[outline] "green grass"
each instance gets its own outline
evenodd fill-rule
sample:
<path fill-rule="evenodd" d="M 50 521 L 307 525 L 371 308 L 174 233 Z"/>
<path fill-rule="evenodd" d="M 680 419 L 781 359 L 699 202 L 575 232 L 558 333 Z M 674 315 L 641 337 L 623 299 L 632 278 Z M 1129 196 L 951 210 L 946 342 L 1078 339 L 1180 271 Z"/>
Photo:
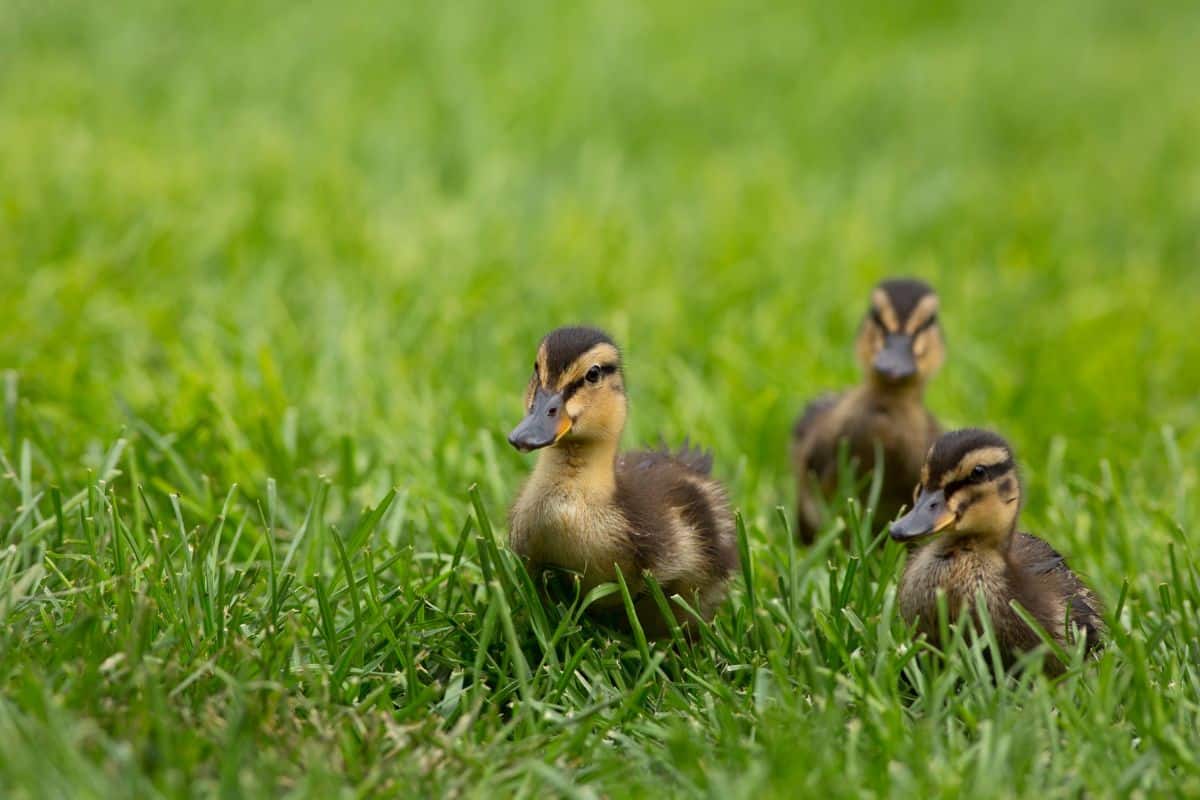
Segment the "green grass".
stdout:
<path fill-rule="evenodd" d="M 0 369 L 5 371 L 0 473 L 0 796 L 17 797 L 245 795 L 910 796 L 1194 796 L 1200 793 L 1200 575 L 1195 560 L 1200 454 L 1200 110 L 1196 4 L 926 2 L 921 4 L 541 2 L 487 3 L 78 3 L 8 0 L 0 17 Z M 874 280 L 893 273 L 924 275 L 941 289 L 950 356 L 928 399 L 947 423 L 994 425 L 1017 446 L 1029 489 L 1024 524 L 1064 552 L 1110 607 L 1110 646 L 1056 683 L 1036 674 L 996 679 L 982 641 L 957 640 L 943 656 L 911 638 L 894 607 L 899 550 L 793 552 L 776 508 L 792 506 L 786 454 L 788 424 L 808 396 L 855 379 L 850 340 Z M 579 608 L 540 608 L 504 543 L 505 507 L 531 463 L 506 445 L 539 335 L 574 320 L 606 325 L 626 348 L 632 415 L 626 445 L 691 437 L 711 446 L 745 525 L 749 557 L 727 606 L 695 645 L 678 648 L 615 636 L 579 619 Z M 865 541 L 879 529 L 845 512 Z"/>

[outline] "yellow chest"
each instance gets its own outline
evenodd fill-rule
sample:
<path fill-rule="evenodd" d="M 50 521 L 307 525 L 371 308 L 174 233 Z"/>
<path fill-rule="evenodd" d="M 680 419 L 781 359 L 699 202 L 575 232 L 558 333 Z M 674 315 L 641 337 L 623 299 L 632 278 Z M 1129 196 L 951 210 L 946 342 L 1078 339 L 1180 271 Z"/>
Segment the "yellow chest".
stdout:
<path fill-rule="evenodd" d="M 946 594 L 948 610 L 953 619 L 964 609 L 974 605 L 977 591 L 983 591 L 992 615 L 1002 611 L 1006 590 L 1005 569 L 1003 559 L 993 554 L 960 553 L 947 559 L 933 547 L 923 547 L 910 554 L 904 570 L 900 591 L 900 607 L 902 615 L 909 620 L 919 618 L 924 622 L 936 620 L 937 609 L 936 598 L 939 589 Z"/>
<path fill-rule="evenodd" d="M 628 541 L 623 517 L 613 504 L 611 494 L 570 487 L 532 484 L 522 492 L 513 508 L 510 537 L 512 548 L 535 566 L 554 566 L 579 573 L 584 576 L 585 589 L 615 578 L 614 564 L 619 564 L 627 577 L 632 578 L 633 560 Z"/>

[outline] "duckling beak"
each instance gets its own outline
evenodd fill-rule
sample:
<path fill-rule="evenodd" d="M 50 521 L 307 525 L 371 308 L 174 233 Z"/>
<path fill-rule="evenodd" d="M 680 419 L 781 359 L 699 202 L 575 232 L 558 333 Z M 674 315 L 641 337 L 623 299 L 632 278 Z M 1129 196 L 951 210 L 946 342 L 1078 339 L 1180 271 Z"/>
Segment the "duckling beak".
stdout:
<path fill-rule="evenodd" d="M 886 336 L 883 347 L 876 356 L 873 363 L 875 371 L 886 379 L 893 381 L 900 381 L 908 378 L 916 374 L 917 370 L 913 352 L 913 338 L 907 334 L 891 333 Z"/>
<path fill-rule="evenodd" d="M 571 421 L 565 411 L 562 394 L 550 392 L 538 387 L 531 407 L 527 415 L 509 435 L 508 440 L 513 447 L 523 452 L 528 452 L 556 444 L 571 428 Z"/>
<path fill-rule="evenodd" d="M 955 514 L 947 508 L 943 490 L 923 491 L 917 499 L 913 509 L 894 523 L 890 529 L 890 536 L 897 541 L 907 541 L 942 531 L 951 526 L 956 520 Z"/>

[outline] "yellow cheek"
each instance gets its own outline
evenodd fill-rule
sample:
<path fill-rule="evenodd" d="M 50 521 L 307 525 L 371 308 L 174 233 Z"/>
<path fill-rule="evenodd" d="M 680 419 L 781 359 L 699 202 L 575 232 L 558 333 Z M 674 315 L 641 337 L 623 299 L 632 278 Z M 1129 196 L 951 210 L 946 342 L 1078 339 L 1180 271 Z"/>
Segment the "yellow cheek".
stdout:
<path fill-rule="evenodd" d="M 936 369 L 940 364 L 943 357 L 943 353 L 941 349 L 941 342 L 936 333 L 931 333 L 924 336 L 921 348 L 921 359 L 931 368 Z"/>

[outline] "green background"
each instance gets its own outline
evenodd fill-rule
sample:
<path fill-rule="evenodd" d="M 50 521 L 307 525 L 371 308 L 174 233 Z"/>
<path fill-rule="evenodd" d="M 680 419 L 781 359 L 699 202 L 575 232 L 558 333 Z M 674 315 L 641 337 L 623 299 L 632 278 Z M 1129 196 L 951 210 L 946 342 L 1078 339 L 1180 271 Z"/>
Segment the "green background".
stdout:
<path fill-rule="evenodd" d="M 1076 795 L 1198 793 L 1200 583 L 1192 556 L 1200 430 L 1200 49 L 1200 10 L 1193 3 L 722 3 L 700 2 L 321 3 L 7 2 L 0 6 L 0 369 L 6 370 L 0 497 L 0 787 L 8 796 L 371 793 L 769 794 Z M 792 507 L 786 434 L 807 397 L 856 380 L 851 340 L 873 282 L 892 274 L 923 276 L 940 290 L 949 357 L 927 400 L 947 425 L 991 425 L 1013 440 L 1027 477 L 1026 527 L 1061 549 L 1119 615 L 1107 653 L 1062 680 L 993 678 L 979 643 L 961 642 L 945 661 L 915 645 L 893 608 L 897 554 L 844 553 L 836 544 L 791 562 L 776 506 Z M 747 527 L 754 572 L 700 643 L 682 652 L 569 624 L 551 647 L 520 586 L 483 568 L 508 563 L 480 535 L 489 516 L 502 543 L 506 505 L 531 463 L 506 446 L 539 336 L 557 325 L 583 321 L 605 326 L 624 347 L 632 411 L 626 446 L 690 437 L 709 446 Z M 380 519 L 366 514 L 397 489 Z"/>

